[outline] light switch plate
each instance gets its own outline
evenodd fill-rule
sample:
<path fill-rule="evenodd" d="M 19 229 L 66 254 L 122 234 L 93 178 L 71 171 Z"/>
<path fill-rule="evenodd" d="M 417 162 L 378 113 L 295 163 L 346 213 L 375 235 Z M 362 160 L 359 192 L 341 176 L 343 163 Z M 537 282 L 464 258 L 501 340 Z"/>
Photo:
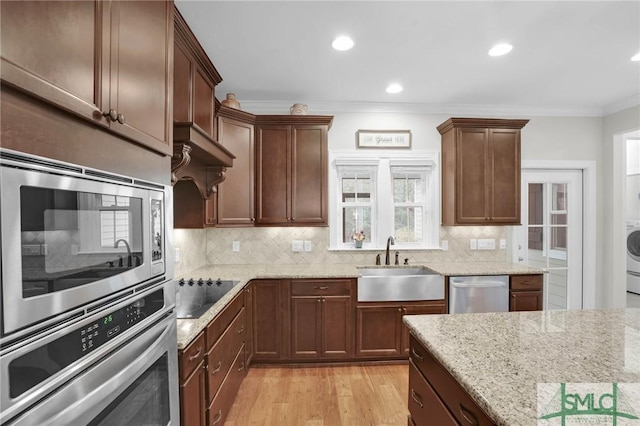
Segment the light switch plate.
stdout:
<path fill-rule="evenodd" d="M 302 252 L 304 247 L 303 245 L 303 241 L 301 240 L 293 240 L 292 243 L 292 251 L 295 252 Z"/>
<path fill-rule="evenodd" d="M 499 245 L 500 249 L 506 249 L 506 239 L 500 239 Z"/>
<path fill-rule="evenodd" d="M 494 250 L 495 248 L 495 239 L 478 239 L 477 242 L 477 246 L 478 250 Z"/>
<path fill-rule="evenodd" d="M 174 250 L 174 262 L 179 263 L 181 260 L 181 251 L 179 247 L 175 247 Z"/>
<path fill-rule="evenodd" d="M 470 239 L 470 250 L 477 250 L 477 240 L 475 239 Z"/>
<path fill-rule="evenodd" d="M 441 248 L 443 251 L 447 251 L 448 249 L 448 240 L 442 240 L 441 243 Z"/>
<path fill-rule="evenodd" d="M 232 241 L 232 251 L 235 252 L 239 252 L 240 250 L 240 242 L 238 241 Z"/>
<path fill-rule="evenodd" d="M 312 245 L 311 241 L 307 240 L 305 240 L 304 243 L 304 251 L 307 252 L 311 252 L 312 250 Z"/>

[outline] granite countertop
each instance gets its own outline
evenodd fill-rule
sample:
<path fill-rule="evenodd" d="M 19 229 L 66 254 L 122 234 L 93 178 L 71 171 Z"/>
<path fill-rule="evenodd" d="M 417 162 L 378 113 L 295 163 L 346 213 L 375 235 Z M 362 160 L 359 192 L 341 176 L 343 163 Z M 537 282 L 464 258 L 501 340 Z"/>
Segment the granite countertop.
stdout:
<path fill-rule="evenodd" d="M 616 310 L 589 310 L 405 316 L 404 321 L 417 339 L 423 343 L 497 425 L 513 426 L 535 424 L 550 402 L 555 401 L 558 410 L 560 405 L 558 394 L 560 383 L 594 383 L 609 384 L 603 388 L 609 393 L 613 392 L 611 383 L 620 383 L 620 392 L 631 406 L 636 416 L 640 414 L 640 309 L 620 309 Z M 577 385 L 576 389 L 594 392 L 588 385 Z M 538 397 L 541 401 L 541 415 L 538 411 Z"/>
<path fill-rule="evenodd" d="M 183 350 L 207 325 L 244 287 L 251 279 L 284 279 L 307 278 L 357 278 L 359 274 L 358 268 L 390 267 L 385 265 L 379 266 L 344 264 L 330 264 L 240 264 L 236 265 L 208 265 L 192 271 L 188 275 L 180 276 L 176 278 L 207 278 L 239 281 L 234 287 L 204 314 L 196 319 L 178 319 L 178 348 Z M 423 267 L 441 275 L 498 275 L 544 273 L 542 270 L 505 262 L 453 262 L 449 263 L 435 263 L 410 265 L 410 267 Z"/>

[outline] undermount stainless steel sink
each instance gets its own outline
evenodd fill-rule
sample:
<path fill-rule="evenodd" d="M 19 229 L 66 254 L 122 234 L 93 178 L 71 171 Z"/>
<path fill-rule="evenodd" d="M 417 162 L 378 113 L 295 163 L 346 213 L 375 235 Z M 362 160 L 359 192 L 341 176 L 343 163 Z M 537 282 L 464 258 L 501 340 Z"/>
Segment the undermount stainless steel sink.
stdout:
<path fill-rule="evenodd" d="M 177 318 L 198 318 L 203 314 L 237 284 L 240 281 L 218 279 L 217 281 L 209 280 L 198 283 L 187 284 L 182 280 L 176 283 L 177 292 L 176 295 L 176 308 Z"/>
<path fill-rule="evenodd" d="M 388 301 L 442 300 L 445 294 L 444 277 L 424 268 L 388 267 L 376 268 L 360 268 L 358 280 L 358 301 L 376 301 L 380 302 Z"/>

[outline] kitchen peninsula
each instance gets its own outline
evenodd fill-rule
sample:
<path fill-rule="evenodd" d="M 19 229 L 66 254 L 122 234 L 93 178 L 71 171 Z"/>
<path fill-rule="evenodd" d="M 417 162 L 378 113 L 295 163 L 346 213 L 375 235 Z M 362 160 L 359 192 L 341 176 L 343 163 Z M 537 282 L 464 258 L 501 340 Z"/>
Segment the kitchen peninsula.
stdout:
<path fill-rule="evenodd" d="M 559 392 L 561 383 L 580 384 L 602 383 L 609 394 L 617 394 L 618 405 L 611 410 L 640 417 L 640 309 L 620 309 L 616 310 L 589 310 L 521 312 L 423 316 L 405 316 L 404 320 L 412 335 L 410 371 L 409 408 L 414 425 L 430 424 L 421 419 L 439 417 L 441 425 L 477 421 L 472 424 L 520 425 L 537 424 L 537 419 L 546 414 L 562 414 Z M 618 384 L 618 391 L 612 391 L 613 382 Z M 598 396 L 594 402 L 598 409 Z M 538 402 L 543 408 L 539 413 Z M 606 401 L 605 408 L 612 405 Z"/>

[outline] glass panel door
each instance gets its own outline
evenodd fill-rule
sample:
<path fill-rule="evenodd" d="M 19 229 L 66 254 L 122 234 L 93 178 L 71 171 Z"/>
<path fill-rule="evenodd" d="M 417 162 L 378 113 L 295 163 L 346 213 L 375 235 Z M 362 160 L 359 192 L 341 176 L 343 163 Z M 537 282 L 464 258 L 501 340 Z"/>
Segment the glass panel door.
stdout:
<path fill-rule="evenodd" d="M 582 171 L 528 171 L 523 174 L 523 213 L 523 225 L 517 237 L 518 261 L 532 267 L 543 268 L 549 272 L 545 274 L 544 299 L 545 309 L 580 309 L 582 305 Z"/>

